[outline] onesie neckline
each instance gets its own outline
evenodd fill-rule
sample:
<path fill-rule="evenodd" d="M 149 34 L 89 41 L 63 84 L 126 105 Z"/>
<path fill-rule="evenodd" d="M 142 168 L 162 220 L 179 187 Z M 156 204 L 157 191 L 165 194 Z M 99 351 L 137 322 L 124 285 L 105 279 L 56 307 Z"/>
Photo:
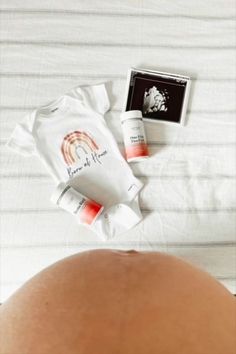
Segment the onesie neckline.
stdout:
<path fill-rule="evenodd" d="M 40 107 L 38 111 L 39 115 L 46 118 L 47 117 L 52 117 L 57 116 L 57 113 L 63 113 L 67 111 L 69 107 L 65 104 L 65 95 L 62 95 L 56 99 L 51 101 L 47 104 Z"/>

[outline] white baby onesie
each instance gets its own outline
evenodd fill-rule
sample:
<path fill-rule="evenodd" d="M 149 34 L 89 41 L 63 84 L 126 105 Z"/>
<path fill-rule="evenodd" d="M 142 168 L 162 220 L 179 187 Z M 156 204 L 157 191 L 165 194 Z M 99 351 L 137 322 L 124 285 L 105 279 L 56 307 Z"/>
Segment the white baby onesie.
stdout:
<path fill-rule="evenodd" d="M 114 138 L 107 126 L 103 116 L 109 109 L 109 100 L 104 83 L 92 86 L 78 86 L 49 104 L 38 108 L 25 117 L 23 121 L 16 126 L 7 144 L 20 153 L 28 156 L 34 154 L 38 156 L 44 163 L 57 184 L 61 182 L 67 183 L 82 194 L 104 206 L 103 211 L 91 228 L 105 239 L 107 239 L 124 232 L 132 227 L 142 219 L 138 203 L 138 194 L 143 185 L 133 174 L 129 166 L 122 156 Z"/>

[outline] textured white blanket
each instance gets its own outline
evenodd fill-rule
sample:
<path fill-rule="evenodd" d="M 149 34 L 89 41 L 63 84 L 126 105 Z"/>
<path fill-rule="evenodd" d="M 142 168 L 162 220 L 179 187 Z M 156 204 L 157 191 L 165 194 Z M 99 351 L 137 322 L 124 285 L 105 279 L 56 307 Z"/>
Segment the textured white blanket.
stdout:
<path fill-rule="evenodd" d="M 1 0 L 1 55 L 0 180 L 1 196 L 0 301 L 4 301 L 12 292 L 33 275 L 50 264 L 68 255 L 90 248 L 112 248 L 146 250 L 155 250 L 180 256 L 211 273 L 233 292 L 236 292 L 236 222 L 235 179 L 236 175 L 235 156 L 236 131 L 235 116 L 235 0 L 218 0 L 200 1 L 177 0 L 170 2 L 159 0 L 134 1 L 120 0 L 50 0 L 24 0 Z M 144 221 L 131 231 L 105 244 L 85 228 L 76 224 L 70 215 L 54 207 L 49 200 L 53 182 L 37 158 L 25 159 L 13 153 L 5 147 L 5 143 L 16 123 L 30 110 L 55 98 L 77 84 L 89 84 L 108 81 L 112 108 L 106 117 L 109 126 L 120 144 L 122 139 L 119 117 L 122 105 L 127 70 L 130 66 L 151 68 L 162 71 L 186 74 L 193 79 L 186 123 L 185 127 L 146 123 L 146 129 L 152 157 L 144 162 L 133 164 L 133 171 L 145 184 L 141 197 L 142 211 L 145 217 Z"/>

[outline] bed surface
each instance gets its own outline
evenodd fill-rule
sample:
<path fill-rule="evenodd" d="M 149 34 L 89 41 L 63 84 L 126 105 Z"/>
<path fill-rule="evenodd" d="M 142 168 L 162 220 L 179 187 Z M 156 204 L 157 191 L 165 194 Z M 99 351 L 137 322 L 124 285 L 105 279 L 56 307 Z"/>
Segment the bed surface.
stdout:
<path fill-rule="evenodd" d="M 37 1 L 1 0 L 1 30 L 0 45 L 1 55 L 0 150 L 0 205 L 1 209 L 0 260 L 0 302 L 4 301 L 23 283 L 45 267 L 64 257 L 83 250 L 98 248 L 111 248 L 162 251 L 181 257 L 212 274 L 232 292 L 236 293 L 236 193 L 235 178 L 236 174 L 235 153 L 236 134 L 235 113 L 235 2 L 220 0 L 190 2 L 186 0 L 177 0 L 167 3 L 161 0 L 131 1 L 87 1 L 81 0 Z M 15 125 L 31 110 L 54 99 L 76 85 L 107 82 L 112 109 L 106 115 L 106 120 L 117 141 L 122 145 L 122 138 L 119 117 L 123 103 L 127 71 L 130 66 L 152 68 L 157 70 L 189 75 L 192 79 L 191 91 L 185 127 L 149 123 L 145 124 L 152 157 L 141 163 L 132 164 L 133 173 L 145 183 L 140 200 L 144 220 L 132 230 L 105 243 L 83 226 L 78 226 L 70 215 L 54 207 L 48 199 L 55 184 L 41 163 L 36 157 L 24 158 L 9 150 L 5 144 Z"/>

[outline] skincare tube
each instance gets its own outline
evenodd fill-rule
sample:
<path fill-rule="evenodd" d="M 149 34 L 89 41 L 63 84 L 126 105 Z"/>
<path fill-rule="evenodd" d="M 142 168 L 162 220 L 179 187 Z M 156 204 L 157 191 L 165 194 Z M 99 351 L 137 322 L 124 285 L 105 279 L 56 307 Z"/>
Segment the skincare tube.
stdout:
<path fill-rule="evenodd" d="M 142 112 L 138 110 L 132 110 L 130 111 L 126 111 L 121 114 L 121 122 L 123 134 L 125 149 L 126 158 L 128 162 L 135 161 L 139 161 L 145 159 L 149 157 L 148 147 L 147 145 L 146 138 L 143 121 L 142 116 Z"/>
<path fill-rule="evenodd" d="M 58 206 L 76 216 L 79 222 L 83 224 L 92 225 L 101 213 L 104 207 L 98 203 L 86 197 L 80 193 L 70 186 L 64 183 L 60 183 L 56 188 L 53 193 L 51 197 L 51 201 Z"/>

